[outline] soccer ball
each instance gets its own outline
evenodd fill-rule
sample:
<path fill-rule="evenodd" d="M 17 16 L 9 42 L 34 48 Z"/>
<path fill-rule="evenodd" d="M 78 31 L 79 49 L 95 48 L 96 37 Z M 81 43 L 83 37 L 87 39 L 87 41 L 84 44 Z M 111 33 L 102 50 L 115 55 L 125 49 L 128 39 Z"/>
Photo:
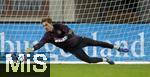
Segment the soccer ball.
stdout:
<path fill-rule="evenodd" d="M 24 57 L 23 56 L 19 56 L 18 61 L 16 62 L 21 63 L 24 61 Z"/>
<path fill-rule="evenodd" d="M 12 57 L 12 58 L 15 63 L 19 63 L 19 64 L 25 61 L 25 57 L 24 59 L 25 56 L 23 55 L 19 55 L 19 53 L 13 53 L 11 57 Z"/>

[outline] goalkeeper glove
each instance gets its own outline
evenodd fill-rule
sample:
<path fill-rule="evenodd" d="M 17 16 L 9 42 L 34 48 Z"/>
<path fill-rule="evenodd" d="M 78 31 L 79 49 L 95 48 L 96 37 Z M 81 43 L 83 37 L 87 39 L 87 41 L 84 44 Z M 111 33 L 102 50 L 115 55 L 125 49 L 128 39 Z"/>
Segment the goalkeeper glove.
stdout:
<path fill-rule="evenodd" d="M 34 48 L 27 48 L 26 51 L 26 53 L 30 53 L 30 52 L 34 51 Z"/>

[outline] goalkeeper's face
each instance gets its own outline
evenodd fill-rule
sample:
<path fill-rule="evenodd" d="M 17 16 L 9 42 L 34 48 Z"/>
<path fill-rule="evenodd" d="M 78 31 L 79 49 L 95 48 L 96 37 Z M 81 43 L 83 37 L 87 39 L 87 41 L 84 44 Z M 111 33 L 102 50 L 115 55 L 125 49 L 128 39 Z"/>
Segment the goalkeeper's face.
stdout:
<path fill-rule="evenodd" d="M 46 31 L 46 32 L 51 31 L 49 32 L 53 31 L 53 27 L 52 23 L 49 23 L 46 21 L 42 23 L 44 28 Z"/>

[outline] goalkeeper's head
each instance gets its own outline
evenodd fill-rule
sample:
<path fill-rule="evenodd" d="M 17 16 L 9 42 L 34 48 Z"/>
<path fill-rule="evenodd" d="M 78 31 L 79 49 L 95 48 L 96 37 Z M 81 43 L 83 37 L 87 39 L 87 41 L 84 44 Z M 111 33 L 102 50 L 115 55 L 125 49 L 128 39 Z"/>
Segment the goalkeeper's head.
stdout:
<path fill-rule="evenodd" d="M 49 17 L 45 18 L 42 18 L 42 21 L 41 21 L 45 30 L 48 32 L 48 31 L 52 32 L 54 27 L 53 27 L 52 23 L 52 19 Z"/>
<path fill-rule="evenodd" d="M 50 17 L 46 17 L 41 19 L 43 20 L 40 22 L 44 23 L 42 22 L 47 22 L 51 24 L 52 24 L 52 19 Z"/>

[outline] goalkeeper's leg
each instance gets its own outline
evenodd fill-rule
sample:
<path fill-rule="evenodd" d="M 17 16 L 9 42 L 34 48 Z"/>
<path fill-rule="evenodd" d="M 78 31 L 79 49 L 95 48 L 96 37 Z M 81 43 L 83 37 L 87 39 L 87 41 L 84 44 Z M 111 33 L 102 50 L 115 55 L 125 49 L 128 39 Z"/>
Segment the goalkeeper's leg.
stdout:
<path fill-rule="evenodd" d="M 120 46 L 111 44 L 106 42 L 94 40 L 89 38 L 83 37 L 82 40 L 83 44 L 82 42 L 82 47 L 89 46 L 100 46 L 105 48 L 116 49 L 121 52 L 126 52 L 130 51 L 126 48 L 121 48 Z"/>
<path fill-rule="evenodd" d="M 105 58 L 94 57 L 90 57 L 81 49 L 79 50 L 77 50 L 70 52 L 79 59 L 88 63 L 93 63 L 104 62 L 108 62 L 109 64 L 113 64 L 115 63 L 108 58 L 104 57 Z"/>

